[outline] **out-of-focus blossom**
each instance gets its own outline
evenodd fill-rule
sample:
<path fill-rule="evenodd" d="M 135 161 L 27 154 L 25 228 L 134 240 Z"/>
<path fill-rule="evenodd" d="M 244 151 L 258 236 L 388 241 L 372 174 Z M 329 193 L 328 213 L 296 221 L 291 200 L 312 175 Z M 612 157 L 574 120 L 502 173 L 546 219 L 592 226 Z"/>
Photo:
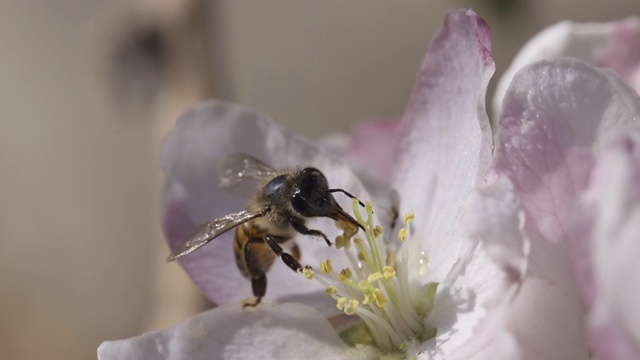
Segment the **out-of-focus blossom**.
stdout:
<path fill-rule="evenodd" d="M 640 299 L 640 287 L 635 284 L 640 268 L 637 260 L 640 255 L 640 144 L 637 131 L 634 138 L 626 137 L 603 149 L 591 174 L 589 186 L 581 196 L 580 208 L 573 226 L 576 230 L 571 242 L 577 249 L 578 279 L 583 288 L 589 308 L 587 323 L 588 338 L 596 355 L 602 359 L 636 359 L 640 357 L 640 311 L 637 306 Z"/>
<path fill-rule="evenodd" d="M 608 211 L 591 212 L 580 207 L 589 202 L 604 202 L 600 183 L 594 180 L 592 197 L 578 201 L 586 192 L 591 172 L 603 150 L 626 134 L 627 148 L 635 148 L 640 102 L 635 93 L 614 76 L 577 60 L 542 61 L 521 69 L 505 92 L 493 158 L 490 127 L 484 106 L 486 87 L 494 69 L 487 26 L 472 10 L 452 10 L 436 36 L 420 68 L 417 83 L 407 109 L 399 123 L 376 124 L 377 130 L 361 133 L 354 152 L 361 163 L 380 161 L 371 174 L 387 187 L 386 195 L 397 194 L 397 211 L 405 224 L 390 222 L 367 206 L 365 218 L 353 209 L 366 231 L 357 235 L 341 233 L 326 221 L 312 224 L 335 238 L 341 249 L 327 248 L 324 242 L 300 237 L 301 262 L 314 266 L 313 282 L 277 263 L 269 274 L 267 297 L 280 305 L 264 304 L 253 310 L 242 311 L 239 301 L 251 293 L 247 282 L 234 267 L 230 236 L 223 236 L 180 262 L 210 300 L 223 305 L 173 328 L 100 345 L 99 358 L 212 358 L 229 359 L 264 358 L 375 358 L 384 353 L 426 359 L 587 359 L 589 351 L 583 326 L 589 307 L 584 301 L 571 263 L 578 221 L 586 216 L 598 219 L 586 239 L 586 253 L 593 254 L 595 267 L 586 266 L 584 281 L 598 291 L 590 317 L 591 336 L 608 327 L 628 336 L 638 325 L 620 321 L 620 304 L 628 305 L 633 298 L 608 281 L 625 272 L 613 266 L 606 244 L 612 223 L 627 229 L 615 233 L 619 249 L 628 249 L 636 229 L 632 217 L 609 218 Z M 343 159 L 279 127 L 266 116 L 231 104 L 212 102 L 198 106 L 182 116 L 163 147 L 163 170 L 167 176 L 163 212 L 164 229 L 172 249 L 200 223 L 244 208 L 241 200 L 224 193 L 216 186 L 219 162 L 230 153 L 246 152 L 276 167 L 311 164 L 326 173 L 331 186 L 343 188 L 366 200 L 368 192 Z M 607 208 L 636 209 L 620 199 L 637 188 L 631 180 L 638 170 L 627 165 L 638 159 L 636 150 L 627 152 L 618 168 L 621 191 Z M 368 328 L 344 326 L 344 315 L 359 315 Z M 598 353 L 612 354 L 606 345 L 621 341 L 617 338 L 598 347 Z M 380 221 L 394 242 L 382 242 Z M 282 304 L 288 300 L 313 305 Z M 593 253 L 592 245 L 605 249 Z"/>
<path fill-rule="evenodd" d="M 562 57 L 569 57 L 582 60 L 594 66 L 611 69 L 619 75 L 626 83 L 637 91 L 640 91 L 640 19 L 632 17 L 621 21 L 605 23 L 576 23 L 568 21 L 561 22 L 545 29 L 531 39 L 516 56 L 499 81 L 493 99 L 493 111 L 498 115 L 504 96 L 513 77 L 523 67 L 536 61 L 554 59 Z"/>
<path fill-rule="evenodd" d="M 584 229 L 573 226 L 578 212 L 578 199 L 585 191 L 594 163 L 606 146 L 624 135 L 638 134 L 640 103 L 636 93 L 610 72 L 597 69 L 575 59 L 536 62 L 517 73 L 506 93 L 500 118 L 493 166 L 487 178 L 513 182 L 514 193 L 525 213 L 525 232 L 531 241 L 528 274 L 510 312 L 508 327 L 518 340 L 518 346 L 526 358 L 533 358 L 536 353 L 549 354 L 542 357 L 551 359 L 574 358 L 586 358 L 589 349 L 583 325 L 588 309 L 581 294 L 580 284 L 576 280 L 572 260 L 580 259 L 586 255 L 575 252 L 574 241 L 590 243 L 590 234 L 577 235 Z M 542 329 L 546 336 L 535 336 L 531 329 Z"/>

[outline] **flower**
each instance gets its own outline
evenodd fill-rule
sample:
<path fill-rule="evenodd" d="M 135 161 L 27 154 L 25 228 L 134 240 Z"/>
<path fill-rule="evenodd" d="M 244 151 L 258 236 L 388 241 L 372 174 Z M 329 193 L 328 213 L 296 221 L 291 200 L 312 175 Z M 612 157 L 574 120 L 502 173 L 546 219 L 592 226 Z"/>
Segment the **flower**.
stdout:
<path fill-rule="evenodd" d="M 389 184 L 379 196 L 397 195 L 397 210 L 403 217 L 402 229 L 369 205 L 365 209 L 366 217 L 353 210 L 366 231 L 355 235 L 344 228 L 345 234 L 325 220 L 312 223 L 341 244 L 340 250 L 307 238 L 298 239 L 303 263 L 313 265 L 316 271 L 304 273 L 322 283 L 322 287 L 277 262 L 269 273 L 267 300 L 277 300 L 277 306 L 269 302 L 251 310 L 242 310 L 239 301 L 251 294 L 249 283 L 234 269 L 230 235 L 224 236 L 181 260 L 181 264 L 209 298 L 222 305 L 173 328 L 100 345 L 99 358 L 218 358 L 222 359 L 271 358 L 376 358 L 382 354 L 433 359 L 504 358 L 586 358 L 588 350 L 581 324 L 587 310 L 582 304 L 570 259 L 571 214 L 588 183 L 588 177 L 600 150 L 623 134 L 636 132 L 637 96 L 614 77 L 577 60 L 556 60 L 536 63 L 518 72 L 505 94 L 495 152 L 492 158 L 491 127 L 484 107 L 486 87 L 494 69 L 487 25 L 471 10 L 451 10 L 421 65 L 413 95 L 399 125 L 390 175 L 377 178 Z M 309 164 L 325 172 L 332 187 L 346 188 L 361 199 L 369 199 L 368 192 L 346 163 L 313 143 L 287 132 L 265 116 L 229 103 L 211 102 L 196 107 L 181 117 L 163 146 L 163 169 L 167 177 L 163 200 L 163 225 L 171 248 L 184 239 L 197 224 L 243 208 L 242 201 L 222 192 L 215 184 L 218 174 L 217 164 L 228 154 L 240 151 L 252 154 L 276 167 Z M 338 313 L 361 315 L 371 335 L 354 334 L 358 327 L 343 328 L 344 315 Z M 621 298 L 617 287 L 607 287 L 604 316 L 604 326 L 618 315 L 606 300 Z M 632 217 L 621 219 L 632 231 L 619 233 L 623 240 L 634 233 Z M 393 240 L 397 231 L 399 241 L 383 242 L 383 230 Z M 618 274 L 606 266 L 598 274 Z M 624 188 L 633 188 L 628 172 Z"/>
<path fill-rule="evenodd" d="M 511 324 L 520 323 L 532 327 L 545 322 L 553 331 L 551 337 L 561 339 L 552 348 L 554 358 L 586 358 L 589 351 L 604 359 L 635 359 L 640 338 L 630 325 L 640 322 L 640 316 L 621 304 L 637 300 L 634 288 L 629 282 L 613 296 L 610 290 L 621 283 L 626 271 L 632 271 L 630 264 L 622 262 L 622 253 L 615 249 L 616 239 L 632 233 L 628 226 L 625 234 L 614 232 L 604 241 L 602 233 L 598 233 L 603 221 L 622 226 L 628 221 L 627 212 L 639 203 L 633 195 L 633 185 L 620 185 L 618 194 L 628 202 L 624 207 L 625 211 L 613 210 L 622 205 L 612 198 L 593 200 L 601 184 L 592 184 L 601 168 L 610 162 L 610 147 L 620 149 L 619 141 L 627 144 L 623 171 L 632 172 L 639 166 L 637 157 L 632 155 L 640 136 L 640 101 L 630 86 L 638 90 L 638 72 L 640 68 L 640 54 L 630 44 L 640 41 L 640 21 L 632 18 L 623 21 L 605 24 L 575 24 L 564 22 L 546 29 L 530 41 L 516 58 L 499 84 L 493 106 L 502 105 L 494 162 L 489 176 L 505 177 L 514 184 L 514 194 L 525 211 L 525 231 L 531 240 L 531 251 L 529 273 L 514 303 Z M 520 326 L 520 348 L 524 357 L 534 351 L 541 353 L 550 347 L 549 341 L 525 334 L 531 331 Z M 607 67 L 617 73 L 594 68 L 575 60 L 537 61 L 562 56 L 577 57 L 594 65 Z M 609 173 L 609 186 L 625 183 L 624 177 Z M 633 252 L 633 244 L 627 240 L 625 251 Z M 602 271 L 613 268 L 617 269 L 603 277 Z M 535 313 L 520 310 L 538 308 Z"/>

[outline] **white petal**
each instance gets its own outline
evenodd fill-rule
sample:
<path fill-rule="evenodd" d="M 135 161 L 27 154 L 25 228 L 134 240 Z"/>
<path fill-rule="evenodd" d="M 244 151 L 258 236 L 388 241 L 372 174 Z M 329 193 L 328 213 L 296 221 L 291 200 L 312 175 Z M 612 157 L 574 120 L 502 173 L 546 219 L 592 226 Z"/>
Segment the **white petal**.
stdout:
<path fill-rule="evenodd" d="M 478 243 L 470 258 L 464 260 L 465 264 L 463 270 L 451 283 L 443 284 L 437 295 L 433 310 L 428 323 L 437 326 L 438 332 L 434 340 L 434 346 L 429 347 L 434 359 L 466 359 L 478 353 L 493 354 L 496 339 L 501 334 L 499 326 L 503 321 L 507 308 L 517 289 L 519 284 L 517 280 L 490 259 L 482 245 Z"/>
<path fill-rule="evenodd" d="M 511 333 L 504 330 L 509 314 L 509 307 L 524 277 L 527 265 L 529 243 L 523 232 L 523 214 L 518 204 L 513 188 L 507 178 L 488 178 L 488 184 L 472 194 L 466 207 L 463 226 L 470 239 L 480 241 L 476 247 L 470 243 L 469 258 L 461 257 L 460 268 L 451 281 L 441 284 L 442 288 L 437 297 L 433 313 L 429 318 L 429 323 L 438 327 L 438 333 L 429 351 L 434 359 L 469 359 L 516 358 L 520 351 Z"/>
<path fill-rule="evenodd" d="M 99 360 L 122 359 L 142 360 L 149 359 L 231 360 L 262 359 L 325 359 L 358 358 L 358 354 L 347 348 L 333 328 L 321 315 L 311 308 L 303 305 L 287 303 L 278 306 L 266 305 L 250 310 L 242 310 L 240 304 L 229 304 L 200 314 L 180 324 L 168 329 L 148 333 L 129 339 L 103 342 L 98 349 Z"/>
<path fill-rule="evenodd" d="M 470 236 L 482 242 L 488 255 L 515 279 L 520 279 L 526 271 L 527 259 L 529 252 L 530 244 L 523 231 L 524 225 L 524 213 L 519 205 L 513 185 L 507 177 L 493 173 L 491 178 L 487 179 L 487 184 L 479 187 L 477 191 L 473 193 L 468 202 L 466 209 L 466 222 Z"/>

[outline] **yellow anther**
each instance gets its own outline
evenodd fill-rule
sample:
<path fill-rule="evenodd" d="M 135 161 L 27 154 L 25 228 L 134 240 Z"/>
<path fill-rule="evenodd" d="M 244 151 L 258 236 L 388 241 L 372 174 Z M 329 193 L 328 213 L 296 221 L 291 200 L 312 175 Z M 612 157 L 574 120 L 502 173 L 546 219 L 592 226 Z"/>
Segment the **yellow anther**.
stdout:
<path fill-rule="evenodd" d="M 376 304 L 379 308 L 381 308 L 386 304 L 387 300 L 386 298 L 380 289 L 375 289 L 373 292 L 373 296 L 375 300 Z"/>
<path fill-rule="evenodd" d="M 374 302 L 374 300 L 371 294 L 370 293 L 366 293 L 362 302 L 362 304 L 366 305 L 370 304 Z"/>
<path fill-rule="evenodd" d="M 403 218 L 403 222 L 406 226 L 408 224 L 415 219 L 415 214 L 412 212 L 408 212 Z"/>
<path fill-rule="evenodd" d="M 367 279 L 369 283 L 373 283 L 383 278 L 384 277 L 382 273 L 378 272 L 376 272 L 371 274 L 370 274 Z"/>
<path fill-rule="evenodd" d="M 379 236 L 383 233 L 383 229 L 382 226 L 378 225 L 376 225 L 373 230 L 373 233 L 374 237 L 378 237 Z"/>
<path fill-rule="evenodd" d="M 343 236 L 342 235 L 338 235 L 335 239 L 335 243 L 336 249 L 340 249 L 344 247 L 344 245 L 345 241 Z"/>
<path fill-rule="evenodd" d="M 352 272 L 350 268 L 344 268 L 340 273 L 338 277 L 339 282 L 340 281 L 344 281 L 350 279 L 352 276 Z"/>
<path fill-rule="evenodd" d="M 383 274 L 385 279 L 389 279 L 393 278 L 396 274 L 396 270 L 391 266 L 386 266 L 384 267 L 383 268 Z"/>
<path fill-rule="evenodd" d="M 335 286 L 331 285 L 327 287 L 325 291 L 326 294 L 331 295 L 337 293 L 338 289 Z"/>
<path fill-rule="evenodd" d="M 325 275 L 330 273 L 333 269 L 332 268 L 331 261 L 328 259 L 325 260 L 320 263 L 320 267 L 321 273 Z"/>
<path fill-rule="evenodd" d="M 362 245 L 363 241 L 361 238 L 355 238 L 354 241 L 358 246 Z"/>
<path fill-rule="evenodd" d="M 338 297 L 337 303 L 336 305 L 339 310 L 342 310 L 345 306 L 347 302 L 348 301 L 346 297 L 340 297 L 339 299 Z"/>
<path fill-rule="evenodd" d="M 367 213 L 368 214 L 372 214 L 373 212 L 373 206 L 371 202 L 369 201 L 368 200 L 365 204 L 365 210 Z"/>
<path fill-rule="evenodd" d="M 362 252 L 358 252 L 357 255 L 357 257 L 359 261 L 364 261 L 362 262 L 366 261 L 366 259 L 363 253 Z"/>
<path fill-rule="evenodd" d="M 310 268 L 304 268 L 302 271 L 303 275 L 308 279 L 312 279 L 314 277 L 314 273 L 312 269 Z"/>
<path fill-rule="evenodd" d="M 358 232 L 359 228 L 355 225 L 351 223 L 346 223 L 344 231 L 344 236 L 348 238 L 349 239 Z"/>
<path fill-rule="evenodd" d="M 399 230 L 398 235 L 398 239 L 400 242 L 404 242 L 406 239 L 408 235 L 408 233 L 407 229 L 403 228 Z"/>
<path fill-rule="evenodd" d="M 359 306 L 359 302 L 357 300 L 353 299 L 350 299 L 344 309 L 345 314 L 349 315 L 353 315 L 356 311 L 357 307 Z"/>

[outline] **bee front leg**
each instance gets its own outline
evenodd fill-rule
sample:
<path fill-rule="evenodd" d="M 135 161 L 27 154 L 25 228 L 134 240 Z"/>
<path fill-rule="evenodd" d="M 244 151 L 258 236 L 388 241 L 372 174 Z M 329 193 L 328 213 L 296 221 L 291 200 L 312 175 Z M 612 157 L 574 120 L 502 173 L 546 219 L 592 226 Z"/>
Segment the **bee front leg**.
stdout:
<path fill-rule="evenodd" d="M 291 220 L 290 222 L 293 228 L 298 232 L 304 235 L 316 236 L 320 236 L 324 239 L 328 246 L 332 246 L 333 244 L 332 243 L 323 232 L 319 231 L 320 230 L 309 229 L 303 224 L 298 221 L 294 220 Z"/>
<path fill-rule="evenodd" d="M 284 263 L 293 270 L 297 272 L 302 272 L 303 268 L 311 268 L 307 266 L 304 267 L 290 254 L 284 251 L 280 246 L 277 241 L 275 237 L 271 236 L 265 236 L 265 241 L 270 247 L 276 255 L 280 256 Z"/>

